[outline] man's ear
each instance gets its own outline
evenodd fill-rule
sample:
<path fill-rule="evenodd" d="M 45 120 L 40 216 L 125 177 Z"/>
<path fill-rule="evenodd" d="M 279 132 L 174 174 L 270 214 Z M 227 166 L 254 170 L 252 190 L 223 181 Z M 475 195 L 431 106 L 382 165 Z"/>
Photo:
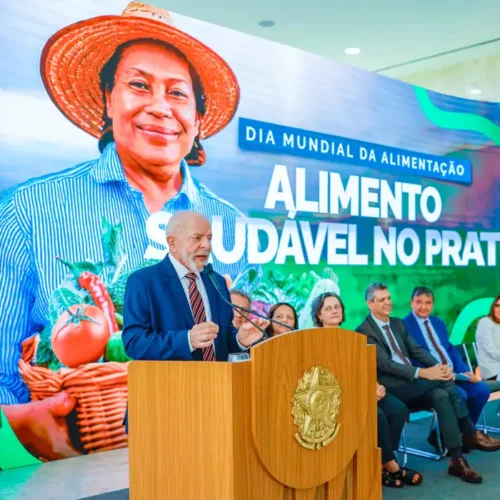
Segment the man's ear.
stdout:
<path fill-rule="evenodd" d="M 175 239 L 173 236 L 169 235 L 166 237 L 166 241 L 169 249 L 175 248 Z"/>

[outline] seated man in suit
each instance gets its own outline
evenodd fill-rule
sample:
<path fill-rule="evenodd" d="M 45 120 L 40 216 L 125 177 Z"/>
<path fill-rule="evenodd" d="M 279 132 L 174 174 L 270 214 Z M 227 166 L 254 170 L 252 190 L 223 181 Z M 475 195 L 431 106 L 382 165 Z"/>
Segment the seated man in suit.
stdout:
<path fill-rule="evenodd" d="M 262 332 L 249 321 L 236 330 L 233 325 L 233 309 L 223 301 L 205 269 L 211 250 L 211 224 L 201 213 L 184 211 L 173 214 L 168 224 L 166 234 L 169 252 L 160 263 L 139 270 L 131 274 L 127 281 L 123 310 L 124 321 L 122 335 L 126 353 L 131 359 L 142 360 L 227 361 L 229 353 L 244 351 L 263 336 Z M 220 274 L 212 273 L 227 301 L 230 297 L 226 282 Z M 264 330 L 270 322 L 261 319 L 253 321 Z"/>
<path fill-rule="evenodd" d="M 468 415 L 468 411 L 453 382 L 453 374 L 449 366 L 440 364 L 424 349 L 415 342 L 408 333 L 402 319 L 390 318 L 392 307 L 391 295 L 386 285 L 382 283 L 375 283 L 366 288 L 365 297 L 370 313 L 366 320 L 355 330 L 366 335 L 370 344 L 376 345 L 377 353 L 377 380 L 386 387 L 387 392 L 394 395 L 403 402 L 412 406 L 431 407 L 437 412 L 444 443 L 450 452 L 452 458 L 449 466 L 448 473 L 470 483 L 482 483 L 482 477 L 471 468 L 463 456 L 462 448 L 464 444 L 470 449 L 477 449 L 485 451 L 495 451 L 500 449 L 500 440 L 496 440 L 476 429 Z M 425 367 L 421 368 L 412 365 L 412 358 Z"/>
<path fill-rule="evenodd" d="M 424 287 L 417 287 L 412 291 L 411 306 L 412 312 L 403 319 L 408 331 L 414 340 L 425 349 L 437 360 L 443 365 L 448 365 L 455 374 L 462 374 L 468 377 L 469 381 L 455 381 L 458 391 L 465 402 L 469 412 L 469 416 L 473 423 L 476 424 L 484 407 L 488 400 L 491 392 L 487 384 L 471 372 L 463 361 L 458 351 L 449 341 L 449 336 L 447 328 L 443 320 L 431 315 L 434 304 L 434 295 L 431 289 Z"/>

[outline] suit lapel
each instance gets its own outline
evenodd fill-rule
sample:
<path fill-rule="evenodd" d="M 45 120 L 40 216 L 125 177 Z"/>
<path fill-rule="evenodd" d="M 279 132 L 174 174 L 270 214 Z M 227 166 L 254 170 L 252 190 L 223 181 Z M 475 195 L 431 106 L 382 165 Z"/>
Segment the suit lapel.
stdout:
<path fill-rule="evenodd" d="M 221 325 L 220 316 L 220 312 L 221 308 L 220 306 L 221 300 L 215 287 L 205 270 L 200 275 L 205 287 L 206 292 L 208 297 L 210 308 L 211 317 L 211 321 L 220 326 Z M 220 356 L 223 351 L 221 345 L 224 341 L 224 335 L 222 335 L 220 330 L 219 333 L 214 343 L 217 359 L 221 360 Z"/>
<path fill-rule="evenodd" d="M 392 332 L 399 348 L 406 358 L 410 359 L 408 351 L 404 341 L 403 340 L 402 334 L 400 330 L 396 327 L 396 325 L 390 317 L 389 319 L 389 324 Z"/>
<path fill-rule="evenodd" d="M 387 350 L 389 354 L 391 354 L 391 350 L 378 326 L 371 316 L 370 314 L 366 319 L 367 323 L 371 327 L 372 331 L 372 336 Z"/>
<path fill-rule="evenodd" d="M 432 327 L 438 338 L 442 348 L 446 350 L 445 344 L 444 342 L 445 340 L 441 330 L 436 324 L 433 320 L 432 316 L 429 316 L 429 321 L 432 326 Z"/>
<path fill-rule="evenodd" d="M 162 277 L 165 283 L 170 300 L 178 307 L 174 308 L 182 314 L 186 321 L 188 328 L 191 328 L 194 324 L 194 320 L 188 300 L 180 280 L 167 254 L 161 264 L 162 273 Z"/>
<path fill-rule="evenodd" d="M 409 317 L 408 315 L 408 320 L 410 323 L 411 328 L 410 331 L 413 335 L 412 335 L 415 341 L 426 349 L 428 349 L 427 343 L 424 337 L 419 323 L 416 319 L 413 313 L 410 313 Z"/>

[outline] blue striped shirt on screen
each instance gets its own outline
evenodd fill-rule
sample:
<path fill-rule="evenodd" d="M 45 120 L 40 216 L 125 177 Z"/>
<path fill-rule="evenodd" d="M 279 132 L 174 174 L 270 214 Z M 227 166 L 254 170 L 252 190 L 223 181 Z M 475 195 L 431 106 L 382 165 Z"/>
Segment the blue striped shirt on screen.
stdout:
<path fill-rule="evenodd" d="M 123 271 L 135 269 L 147 258 L 162 258 L 166 251 L 164 244 L 164 232 L 165 216 L 183 210 L 194 210 L 204 213 L 207 217 L 222 216 L 223 224 L 222 240 L 225 250 L 234 248 L 236 218 L 243 216 L 237 209 L 217 196 L 192 177 L 186 164 L 182 163 L 183 183 L 179 192 L 164 205 L 162 213 L 148 214 L 142 193 L 131 187 L 126 179 L 115 145 L 110 143 L 99 158 L 64 171 L 31 180 L 4 193 L 0 202 L 0 404 L 29 402 L 29 393 L 18 372 L 18 362 L 21 356 L 22 342 L 42 330 L 47 322 L 49 301 L 52 291 L 60 285 L 68 271 L 56 258 L 58 256 L 71 262 L 87 261 L 104 262 L 101 238 L 102 217 L 112 224 L 121 223 L 123 227 L 122 246 L 127 258 Z M 226 273 L 233 277 L 246 267 L 247 261 L 245 256 L 234 264 L 225 264 L 214 258 L 214 268 L 222 274 Z"/>

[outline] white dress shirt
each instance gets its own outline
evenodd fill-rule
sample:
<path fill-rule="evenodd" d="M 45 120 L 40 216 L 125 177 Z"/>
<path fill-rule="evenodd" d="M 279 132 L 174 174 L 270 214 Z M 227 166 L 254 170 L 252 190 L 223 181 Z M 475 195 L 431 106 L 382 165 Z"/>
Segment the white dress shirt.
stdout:
<path fill-rule="evenodd" d="M 168 256 L 178 276 L 185 293 L 190 308 L 192 313 L 191 303 L 189 293 L 189 286 L 190 282 L 186 274 L 194 273 L 178 261 L 169 252 Z M 211 321 L 211 312 L 210 305 L 205 285 L 202 279 L 199 271 L 194 272 L 196 278 L 196 284 L 202 299 L 205 310 L 206 322 Z M 245 351 L 249 349 L 241 344 L 237 335 L 236 339 L 237 343 L 241 350 Z M 196 349 L 191 346 L 190 335 L 190 329 L 188 332 L 188 342 L 191 352 L 192 352 Z M 213 345 L 215 352 L 215 342 Z"/>
<path fill-rule="evenodd" d="M 189 280 L 186 275 L 194 273 L 178 261 L 169 252 L 168 256 L 178 276 L 185 293 L 190 308 L 192 313 L 191 303 L 189 293 Z M 211 321 L 211 313 L 209 301 L 205 286 L 199 271 L 194 272 L 196 279 L 196 283 L 203 302 L 206 317 L 206 321 Z M 191 346 L 190 335 L 190 331 L 188 331 L 188 343 L 192 353 L 195 349 Z M 215 351 L 215 344 L 214 349 Z"/>
<path fill-rule="evenodd" d="M 193 272 L 187 268 L 182 264 L 175 259 L 171 254 L 168 254 L 171 262 L 180 280 L 190 307 L 192 313 L 192 311 L 189 293 L 189 286 L 190 282 L 187 275 Z M 194 272 L 196 278 L 196 284 L 200 293 L 203 303 L 205 310 L 206 317 L 207 321 L 211 321 L 211 314 L 210 305 L 208 297 L 204 283 L 202 279 L 199 271 Z"/>
<path fill-rule="evenodd" d="M 375 322 L 379 328 L 391 352 L 391 357 L 394 362 L 401 364 L 405 364 L 405 362 L 396 352 L 393 348 L 390 341 L 384 328 L 387 325 L 393 336 L 394 341 L 401 352 L 403 352 L 400 345 L 399 345 L 396 337 L 390 326 L 390 322 L 385 322 L 379 319 L 373 315 L 370 315 Z M 417 367 L 414 378 L 418 378 L 419 372 L 421 368 Z M 407 358 L 408 364 L 409 362 L 411 366 L 411 361 Z"/>

